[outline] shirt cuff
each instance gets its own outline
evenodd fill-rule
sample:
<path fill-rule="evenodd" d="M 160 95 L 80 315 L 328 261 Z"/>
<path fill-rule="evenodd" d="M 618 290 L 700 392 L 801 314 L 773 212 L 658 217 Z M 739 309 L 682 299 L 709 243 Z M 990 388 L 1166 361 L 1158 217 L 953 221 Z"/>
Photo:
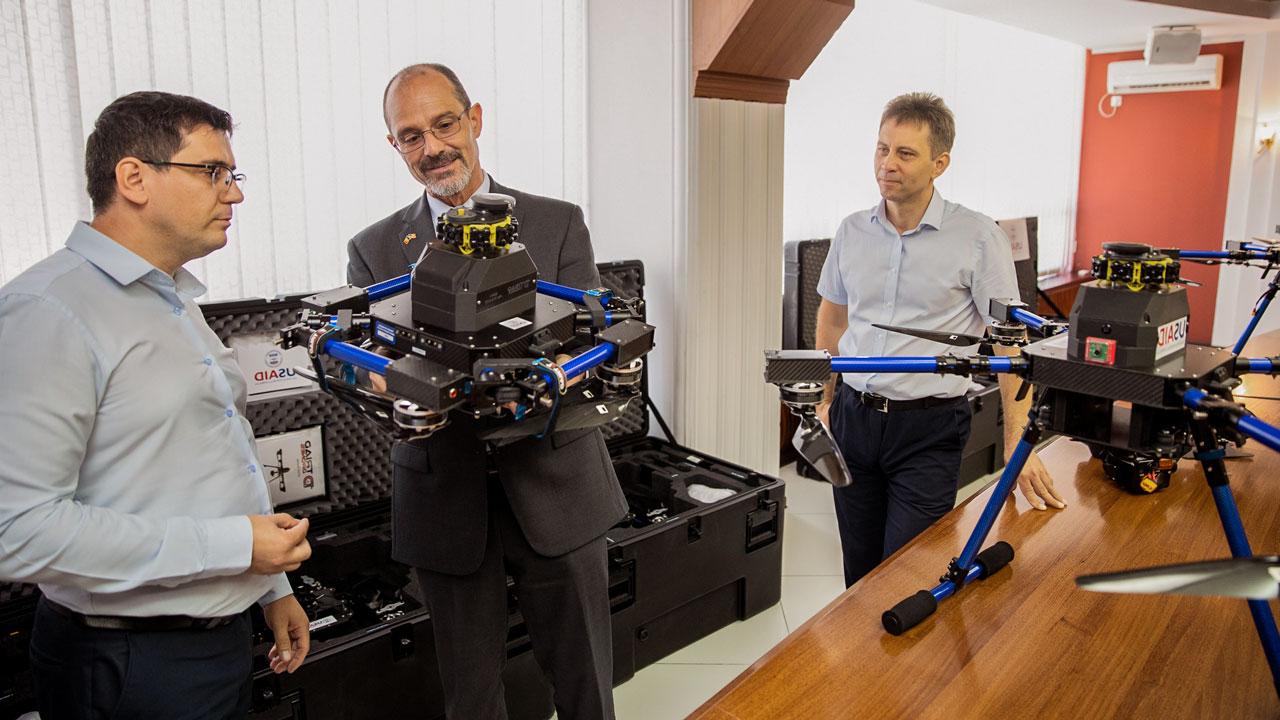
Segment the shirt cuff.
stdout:
<path fill-rule="evenodd" d="M 263 597 L 258 600 L 259 605 L 264 607 L 275 601 L 294 593 L 285 573 L 280 573 L 272 577 L 272 587 Z"/>
<path fill-rule="evenodd" d="M 241 573 L 249 569 L 252 560 L 253 538 L 252 527 L 248 516 L 231 516 L 203 521 L 206 547 L 203 575 L 228 575 Z"/>

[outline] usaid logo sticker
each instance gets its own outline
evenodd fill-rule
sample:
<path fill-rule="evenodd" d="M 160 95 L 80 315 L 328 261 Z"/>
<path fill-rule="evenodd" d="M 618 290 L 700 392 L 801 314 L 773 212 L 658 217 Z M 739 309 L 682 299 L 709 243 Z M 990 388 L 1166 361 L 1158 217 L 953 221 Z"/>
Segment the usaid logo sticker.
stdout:
<path fill-rule="evenodd" d="M 227 343 L 234 351 L 241 370 L 248 383 L 248 394 L 252 396 L 270 392 L 308 388 L 313 386 L 311 382 L 294 371 L 294 366 L 310 364 L 305 349 L 298 347 L 283 350 L 275 345 L 274 333 L 247 333 L 230 337 Z"/>
<path fill-rule="evenodd" d="M 1169 323 L 1159 326 L 1157 344 L 1155 355 L 1157 360 L 1169 355 L 1185 347 L 1187 338 L 1188 318 L 1183 317 Z"/>

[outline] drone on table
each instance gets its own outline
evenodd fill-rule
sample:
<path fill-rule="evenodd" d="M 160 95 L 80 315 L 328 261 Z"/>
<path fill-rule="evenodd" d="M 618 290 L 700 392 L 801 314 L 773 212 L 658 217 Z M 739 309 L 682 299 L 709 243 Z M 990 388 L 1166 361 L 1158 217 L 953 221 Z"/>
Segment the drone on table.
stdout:
<path fill-rule="evenodd" d="M 1086 442 L 1097 456 L 1151 460 L 1157 476 L 1142 492 L 1158 491 L 1160 478 L 1188 451 L 1202 464 L 1234 560 L 1077 578 L 1081 587 L 1103 591 L 1214 593 L 1246 597 L 1277 691 L 1280 695 L 1280 633 L 1265 598 L 1280 595 L 1280 557 L 1254 558 L 1229 486 L 1225 458 L 1227 449 L 1252 439 L 1280 452 L 1280 429 L 1259 420 L 1232 397 L 1244 373 L 1280 374 L 1280 358 L 1246 358 L 1238 356 L 1280 288 L 1280 274 L 1272 280 L 1241 337 L 1231 350 L 1187 343 L 1188 301 L 1180 270 L 1182 262 L 1227 263 L 1263 266 L 1265 274 L 1280 264 L 1280 245 L 1263 242 L 1232 242 L 1221 251 L 1158 250 L 1141 244 L 1111 243 L 1092 261 L 1093 280 L 1081 286 L 1067 322 L 1045 319 L 1015 300 L 992 300 L 987 341 L 1022 349 L 1015 356 L 831 357 L 824 351 L 766 351 L 765 381 L 778 385 L 783 401 L 802 421 L 793 443 L 802 456 L 836 487 L 853 480 L 829 432 L 815 415 L 830 373 L 931 373 L 964 375 L 1013 374 L 1023 379 L 1018 398 L 1035 389 L 1026 427 L 960 555 L 952 560 L 936 586 L 906 598 L 882 615 L 886 632 L 899 636 L 931 615 L 941 601 L 1000 570 L 1013 559 L 1014 549 L 1003 540 L 982 548 L 1030 453 L 1046 431 Z M 883 325 L 887 329 L 961 347 L 973 346 L 985 338 Z"/>
<path fill-rule="evenodd" d="M 430 436 L 461 416 L 477 421 L 481 438 L 496 444 L 568 430 L 602 426 L 619 418 L 640 392 L 644 356 L 652 349 L 654 328 L 643 321 L 643 301 L 619 298 L 605 288 L 583 290 L 538 280 L 536 267 L 518 237 L 518 220 L 511 215 L 516 201 L 507 195 L 478 194 L 472 208 L 459 208 L 440 217 L 436 235 L 410 273 L 364 288 L 346 286 L 303 298 L 299 320 L 279 333 L 282 347 L 306 347 L 314 370 L 299 372 L 400 440 Z M 361 372 L 384 376 L 385 391 L 370 389 L 358 380 Z M 343 363 L 339 377 L 326 370 L 325 357 Z"/>

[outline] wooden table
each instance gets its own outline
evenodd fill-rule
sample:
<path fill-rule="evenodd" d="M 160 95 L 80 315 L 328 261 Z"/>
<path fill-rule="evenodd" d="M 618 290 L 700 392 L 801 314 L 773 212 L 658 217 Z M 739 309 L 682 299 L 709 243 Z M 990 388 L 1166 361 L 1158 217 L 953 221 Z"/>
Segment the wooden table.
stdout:
<path fill-rule="evenodd" d="M 1213 501 L 1197 462 L 1183 461 L 1169 488 L 1152 496 L 1131 496 L 1113 486 L 1082 444 L 1059 438 L 1040 453 L 1069 504 L 1066 510 L 1036 512 L 1020 497 L 1007 504 L 987 544 L 1003 538 L 1015 547 L 1015 561 L 992 578 L 975 583 L 940 604 L 936 615 L 899 637 L 887 635 L 880 624 L 881 613 L 908 595 L 933 586 L 949 560 L 959 552 L 993 488 L 964 503 L 812 618 L 690 716 L 704 720 L 815 718 L 1243 718 L 1280 716 L 1280 705 L 1245 602 L 1231 599 L 1100 594 L 1076 589 L 1075 575 L 1230 556 Z M 1280 551 L 1280 457 L 1255 442 L 1248 445 L 1255 458 L 1227 462 L 1234 491 L 1255 554 Z M 1249 407 L 1267 422 L 1280 422 L 1280 400 L 1247 400 Z"/>

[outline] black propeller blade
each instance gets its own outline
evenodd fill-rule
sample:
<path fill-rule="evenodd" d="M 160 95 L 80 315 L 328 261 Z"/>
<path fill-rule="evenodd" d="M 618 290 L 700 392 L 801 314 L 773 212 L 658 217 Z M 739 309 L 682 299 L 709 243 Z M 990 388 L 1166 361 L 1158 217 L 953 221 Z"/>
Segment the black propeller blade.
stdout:
<path fill-rule="evenodd" d="M 1170 565 L 1111 573 L 1081 576 L 1076 578 L 1077 585 L 1083 589 L 1102 592 L 1152 594 L 1175 594 L 1205 596 L 1222 596 L 1257 599 L 1270 599 L 1280 597 L 1280 556 L 1257 556 L 1253 557 Z"/>
<path fill-rule="evenodd" d="M 964 334 L 943 332 L 872 323 L 873 327 L 913 336 L 932 341 L 958 347 L 967 347 L 982 342 L 983 337 Z"/>

